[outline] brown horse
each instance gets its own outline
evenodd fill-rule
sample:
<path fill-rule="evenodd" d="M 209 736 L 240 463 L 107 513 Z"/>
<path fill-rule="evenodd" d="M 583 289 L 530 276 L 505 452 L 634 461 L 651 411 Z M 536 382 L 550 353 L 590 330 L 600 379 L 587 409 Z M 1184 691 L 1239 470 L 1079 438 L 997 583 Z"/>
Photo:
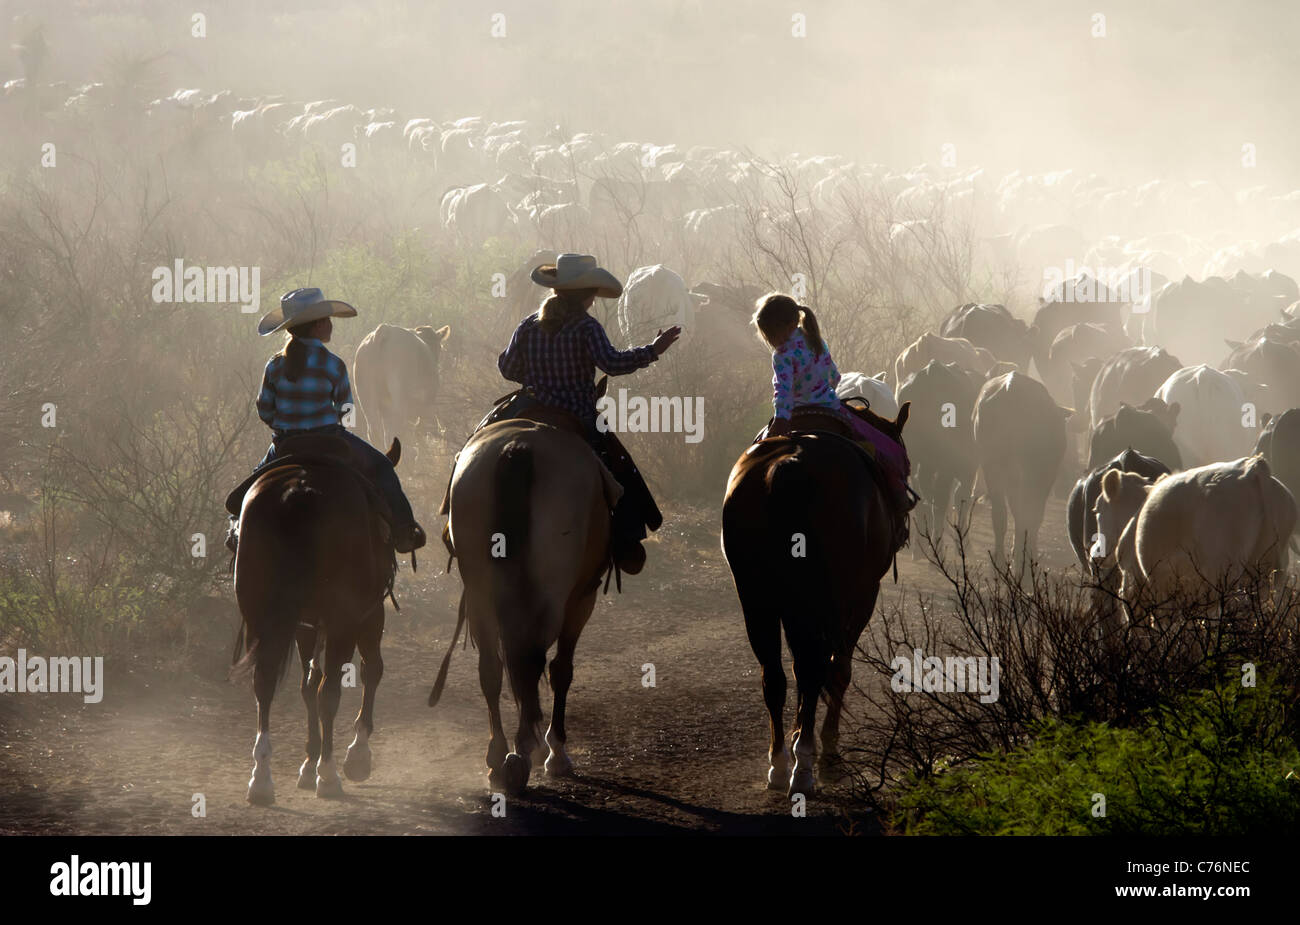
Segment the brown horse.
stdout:
<path fill-rule="evenodd" d="M 543 719 L 538 687 L 549 647 L 559 642 L 548 676 L 555 696 L 552 720 L 543 742 L 550 748 L 544 764 L 549 776 L 564 776 L 573 767 L 566 753 L 565 709 L 577 640 L 591 614 L 602 575 L 609 563 L 610 511 L 623 490 L 585 441 L 575 433 L 531 420 L 511 419 L 488 425 L 475 434 L 460 453 L 452 477 L 449 499 L 449 535 L 464 586 L 457 632 L 466 620 L 479 652 L 479 680 L 489 710 L 490 738 L 486 759 L 491 785 L 515 794 L 526 788 L 535 752 L 543 747 L 540 727 Z M 514 752 L 509 754 L 499 710 L 503 662 L 520 712 Z M 430 707 L 440 698 L 450 655 L 449 649 L 429 699 Z"/>
<path fill-rule="evenodd" d="M 839 770 L 839 722 L 856 643 L 872 614 L 881 582 L 897 550 L 886 489 L 872 476 L 857 447 L 835 434 L 796 432 L 792 435 L 766 439 L 749 447 L 732 468 L 723 505 L 722 547 L 731 569 L 744 614 L 750 644 L 762 667 L 762 690 L 770 721 L 768 788 L 779 789 L 788 782 L 788 793 L 810 794 L 814 786 L 813 764 L 818 752 L 813 738 L 818 700 L 824 693 L 828 707 L 821 734 L 823 751 L 817 767 L 825 781 Z M 793 658 L 798 693 L 797 714 L 793 736 L 795 763 L 791 773 L 783 726 L 786 684 L 781 651 L 782 627 Z M 904 403 L 895 422 L 879 418 L 877 428 L 899 442 L 911 405 Z"/>
<path fill-rule="evenodd" d="M 356 736 L 347 753 L 343 771 L 351 781 L 368 779 L 371 761 L 368 739 L 372 733 L 375 693 L 383 672 L 380 644 L 384 625 L 383 597 L 392 580 L 396 560 L 366 482 L 348 464 L 324 457 L 286 455 L 284 464 L 267 469 L 252 484 L 242 502 L 240 536 L 234 566 L 234 585 L 243 621 L 236 657 L 245 649 L 235 671 L 252 670 L 258 709 L 258 732 L 253 754 L 255 764 L 246 796 L 250 803 L 267 806 L 275 801 L 270 766 L 269 711 L 276 687 L 284 675 L 295 640 L 302 666 L 301 694 L 308 710 L 307 756 L 299 771 L 298 787 L 315 790 L 317 797 L 341 797 L 342 785 L 334 764 L 333 727 L 338 708 L 343 667 L 358 647 L 361 655 L 362 706 L 354 725 Z M 400 444 L 395 440 L 387 455 L 395 465 L 400 457 Z"/>

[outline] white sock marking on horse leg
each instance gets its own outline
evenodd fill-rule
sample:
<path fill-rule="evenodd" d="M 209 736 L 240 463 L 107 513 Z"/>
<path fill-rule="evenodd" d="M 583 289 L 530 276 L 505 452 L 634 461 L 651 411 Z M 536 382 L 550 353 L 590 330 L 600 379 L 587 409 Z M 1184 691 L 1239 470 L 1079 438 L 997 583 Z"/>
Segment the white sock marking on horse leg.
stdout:
<path fill-rule="evenodd" d="M 342 785 L 332 757 L 328 759 L 323 757 L 317 762 L 316 796 L 321 797 L 334 797 L 342 795 L 343 791 Z"/>
<path fill-rule="evenodd" d="M 802 729 L 794 744 L 794 752 L 795 762 L 790 781 L 789 794 L 802 793 L 807 796 L 813 792 L 815 779 L 814 768 L 816 752 L 812 734 Z"/>
<path fill-rule="evenodd" d="M 548 727 L 545 737 L 545 741 L 551 751 L 545 761 L 545 771 L 549 776 L 558 777 L 568 774 L 572 769 L 572 762 L 564 749 L 564 745 L 555 734 L 552 728 Z"/>
<path fill-rule="evenodd" d="M 788 748 L 783 745 L 780 751 L 775 753 L 769 748 L 769 767 L 768 782 L 769 788 L 779 789 L 787 784 L 790 765 L 790 753 Z"/>
<path fill-rule="evenodd" d="M 254 766 L 247 793 L 248 802 L 258 805 L 264 805 L 274 802 L 274 789 L 271 776 L 270 761 L 272 750 L 269 733 L 258 732 L 253 752 Z"/>
<path fill-rule="evenodd" d="M 344 763 L 344 772 L 351 780 L 358 781 L 367 779 L 370 773 L 371 751 L 368 742 L 368 731 L 358 723 L 354 740 L 348 748 Z"/>

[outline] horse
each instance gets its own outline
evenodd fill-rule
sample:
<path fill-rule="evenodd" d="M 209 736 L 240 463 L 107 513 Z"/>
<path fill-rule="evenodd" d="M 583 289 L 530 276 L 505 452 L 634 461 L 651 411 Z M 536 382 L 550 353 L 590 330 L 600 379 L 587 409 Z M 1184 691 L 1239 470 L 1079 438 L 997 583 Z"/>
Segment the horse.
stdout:
<path fill-rule="evenodd" d="M 850 682 L 853 650 L 873 611 L 881 583 L 898 549 L 886 487 L 868 470 L 860 449 L 846 439 L 827 433 L 797 431 L 761 441 L 747 448 L 731 470 L 722 509 L 722 548 L 733 575 L 751 647 L 761 666 L 761 686 L 770 721 L 768 789 L 780 789 L 789 777 L 788 795 L 813 793 L 815 763 L 824 783 L 843 771 L 838 745 L 843 698 Z M 795 762 L 792 772 L 782 724 L 787 684 L 781 658 L 782 627 L 793 658 L 798 694 L 793 742 Z M 911 404 L 904 401 L 894 422 L 874 415 L 876 428 L 900 443 Z M 821 733 L 822 753 L 819 759 L 814 738 L 818 698 L 824 694 L 828 705 Z"/>
<path fill-rule="evenodd" d="M 371 488 L 345 461 L 345 450 L 333 456 L 293 451 L 288 440 L 279 460 L 256 476 L 242 501 L 240 537 L 234 563 L 234 586 L 243 621 L 235 651 L 235 674 L 252 673 L 258 708 L 258 726 L 247 798 L 254 806 L 274 804 L 269 723 L 270 705 L 296 643 L 303 673 L 300 689 L 308 714 L 307 755 L 299 770 L 298 786 L 323 798 L 340 797 L 344 791 L 334 763 L 333 728 L 338 708 L 343 665 L 360 649 L 363 698 L 342 770 L 351 781 L 364 781 L 370 776 L 375 693 L 383 673 L 380 645 L 384 624 L 383 596 L 390 590 L 397 563 Z M 394 466 L 400 460 L 400 443 L 395 439 L 387 454 Z"/>
<path fill-rule="evenodd" d="M 479 681 L 489 712 L 490 737 L 486 757 L 490 784 L 510 794 L 522 793 L 545 742 L 545 772 L 553 778 L 570 774 L 573 765 L 566 752 L 565 707 L 577 641 L 593 610 L 601 577 L 610 567 L 610 513 L 623 489 L 581 436 L 570 429 L 518 417 L 489 424 L 473 435 L 457 458 L 449 487 L 447 545 L 458 562 L 463 585 L 457 628 L 428 701 L 431 708 L 438 702 L 457 637 L 466 621 L 479 652 Z M 514 751 L 509 753 L 500 710 L 503 663 L 520 713 Z M 559 642 L 548 671 L 555 702 L 549 729 L 541 736 L 542 713 L 538 687 L 549 647 Z"/>

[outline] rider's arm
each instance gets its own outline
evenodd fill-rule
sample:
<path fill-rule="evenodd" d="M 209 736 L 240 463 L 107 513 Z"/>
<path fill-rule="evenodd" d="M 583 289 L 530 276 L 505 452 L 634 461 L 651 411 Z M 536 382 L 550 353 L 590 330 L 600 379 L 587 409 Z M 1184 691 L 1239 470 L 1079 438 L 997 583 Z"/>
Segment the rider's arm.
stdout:
<path fill-rule="evenodd" d="M 522 384 L 526 366 L 525 361 L 525 352 L 523 348 L 521 333 L 524 329 L 524 323 L 521 323 L 515 330 L 510 342 L 506 349 L 500 355 L 498 359 L 498 368 L 501 374 L 505 379 Z"/>
<path fill-rule="evenodd" d="M 341 416 L 345 413 L 345 405 L 352 403 L 353 399 L 349 376 L 345 365 L 340 361 L 338 375 L 334 383 L 332 398 L 336 408 Z"/>
<path fill-rule="evenodd" d="M 272 366 L 274 362 L 274 358 L 268 363 L 264 373 L 262 387 L 256 402 L 256 406 L 259 418 L 269 427 L 273 425 L 275 411 L 275 400 L 276 396 Z"/>
<path fill-rule="evenodd" d="M 793 406 L 794 369 L 792 356 L 781 352 L 775 352 L 773 356 L 774 417 L 782 419 L 790 419 Z"/>
<path fill-rule="evenodd" d="M 586 329 L 588 349 L 596 366 L 608 375 L 622 375 L 650 365 L 657 357 L 654 348 L 650 345 L 619 351 L 612 346 L 604 329 L 596 320 L 592 318 Z"/>

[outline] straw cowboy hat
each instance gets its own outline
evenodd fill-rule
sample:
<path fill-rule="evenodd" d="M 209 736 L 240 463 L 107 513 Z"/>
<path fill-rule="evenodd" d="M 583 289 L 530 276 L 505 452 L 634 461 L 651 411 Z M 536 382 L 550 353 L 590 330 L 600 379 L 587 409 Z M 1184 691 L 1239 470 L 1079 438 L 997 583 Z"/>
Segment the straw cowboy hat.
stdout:
<path fill-rule="evenodd" d="M 597 265 L 596 258 L 589 255 L 559 254 L 554 265 L 544 264 L 532 270 L 531 279 L 536 283 L 558 291 L 593 288 L 597 290 L 596 295 L 603 298 L 617 298 L 622 294 L 623 286 L 613 274 Z"/>
<path fill-rule="evenodd" d="M 281 298 L 279 307 L 269 312 L 260 319 L 258 327 L 259 334 L 265 336 L 288 327 L 312 322 L 327 317 L 353 317 L 357 315 L 356 309 L 345 302 L 325 299 L 319 288 L 300 288 L 287 293 Z"/>

